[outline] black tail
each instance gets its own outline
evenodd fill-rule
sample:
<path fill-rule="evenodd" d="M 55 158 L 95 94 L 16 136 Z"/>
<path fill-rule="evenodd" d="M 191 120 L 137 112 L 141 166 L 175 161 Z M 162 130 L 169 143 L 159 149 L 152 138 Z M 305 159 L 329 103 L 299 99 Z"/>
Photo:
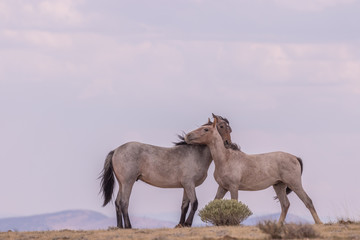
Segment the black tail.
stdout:
<path fill-rule="evenodd" d="M 114 184 L 115 183 L 114 178 L 113 170 L 112 159 L 114 152 L 115 151 L 111 151 L 107 156 L 104 165 L 104 167 L 99 178 L 101 178 L 101 190 L 104 200 L 103 207 L 107 205 L 110 201 L 112 199 Z"/>
<path fill-rule="evenodd" d="M 300 165 L 301 169 L 301 175 L 303 172 L 303 162 L 301 158 L 297 157 L 297 159 Z M 286 189 L 286 193 L 287 195 L 291 193 L 293 191 L 291 189 L 287 187 Z"/>
<path fill-rule="evenodd" d="M 303 163 L 301 158 L 297 157 L 297 159 L 300 165 L 301 169 L 301 175 L 303 172 Z M 292 191 L 288 186 L 286 189 L 286 193 L 287 195 L 291 193 Z M 279 198 L 276 196 L 273 198 L 276 200 Z"/>

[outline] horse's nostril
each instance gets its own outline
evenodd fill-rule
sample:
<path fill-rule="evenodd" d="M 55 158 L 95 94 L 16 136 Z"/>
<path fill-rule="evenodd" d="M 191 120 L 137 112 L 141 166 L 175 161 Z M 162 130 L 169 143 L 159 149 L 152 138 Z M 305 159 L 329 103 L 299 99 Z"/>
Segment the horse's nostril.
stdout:
<path fill-rule="evenodd" d="M 229 145 L 227 144 L 229 144 L 228 140 L 225 140 L 225 144 Z"/>

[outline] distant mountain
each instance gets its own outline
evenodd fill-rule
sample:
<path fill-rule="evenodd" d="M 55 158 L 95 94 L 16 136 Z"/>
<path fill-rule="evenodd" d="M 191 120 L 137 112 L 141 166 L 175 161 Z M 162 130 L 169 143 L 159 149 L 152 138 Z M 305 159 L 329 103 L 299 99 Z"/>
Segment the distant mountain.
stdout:
<path fill-rule="evenodd" d="M 17 231 L 35 231 L 58 230 L 64 229 L 77 230 L 104 229 L 111 227 L 116 226 L 116 219 L 108 217 L 98 212 L 86 210 L 71 210 L 54 213 L 22 217 L 6 218 L 0 219 L 0 231 L 6 231 L 10 230 Z M 147 218 L 131 216 L 131 220 L 133 228 L 152 228 L 173 227 L 177 224 L 175 223 Z"/>
<path fill-rule="evenodd" d="M 6 218 L 0 219 L 0 231 L 6 231 L 10 230 L 17 231 L 35 231 L 58 230 L 64 229 L 77 230 L 84 230 L 107 229 L 116 226 L 116 219 L 108 217 L 98 212 L 87 210 L 68 210 L 70 211 L 65 211 L 47 214 L 38 215 L 23 217 Z M 174 222 L 142 217 L 131 216 L 131 223 L 134 228 L 172 228 L 177 224 Z M 274 214 L 256 216 L 252 216 L 242 223 L 245 225 L 255 225 L 259 222 L 266 220 L 278 220 L 280 213 Z M 287 223 L 293 222 L 294 223 L 310 223 L 307 220 L 292 214 L 288 214 L 286 220 Z M 194 221 L 194 226 L 205 226 L 208 225 L 204 223 L 199 219 L 195 219 L 199 221 Z"/>

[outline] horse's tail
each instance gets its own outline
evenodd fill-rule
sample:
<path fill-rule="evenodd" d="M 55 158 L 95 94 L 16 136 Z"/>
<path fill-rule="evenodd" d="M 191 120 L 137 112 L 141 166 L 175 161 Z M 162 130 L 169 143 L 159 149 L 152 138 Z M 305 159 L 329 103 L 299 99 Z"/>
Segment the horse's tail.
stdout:
<path fill-rule="evenodd" d="M 303 172 L 303 162 L 301 158 L 299 157 L 297 157 L 297 159 L 300 165 L 301 169 L 301 175 Z M 286 195 L 290 194 L 292 191 L 288 186 L 286 189 Z M 276 200 L 279 198 L 277 196 L 273 198 Z"/>
<path fill-rule="evenodd" d="M 110 201 L 112 198 L 115 181 L 114 180 L 113 167 L 112 162 L 112 158 L 114 153 L 113 149 L 107 156 L 105 160 L 104 167 L 99 178 L 101 179 L 101 190 L 104 200 L 103 207 L 107 205 Z"/>
<path fill-rule="evenodd" d="M 297 157 L 297 159 L 300 165 L 301 169 L 301 175 L 303 172 L 303 162 L 301 158 L 299 157 Z M 288 186 L 286 189 L 286 193 L 287 195 L 291 193 L 292 191 Z"/>

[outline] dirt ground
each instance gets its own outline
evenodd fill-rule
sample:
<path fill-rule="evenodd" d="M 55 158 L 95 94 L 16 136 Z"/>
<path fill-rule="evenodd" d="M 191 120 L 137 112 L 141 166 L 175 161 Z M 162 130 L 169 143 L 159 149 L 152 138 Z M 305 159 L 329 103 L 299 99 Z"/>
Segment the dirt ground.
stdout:
<path fill-rule="evenodd" d="M 111 229 L 107 230 L 79 231 L 66 230 L 56 231 L 32 232 L 0 232 L 0 240 L 31 240 L 35 239 L 52 240 L 63 240 L 72 239 L 93 240 L 109 240 L 116 239 L 133 240 L 137 239 L 150 240 L 178 240 L 182 239 L 189 240 L 226 240 L 249 239 L 270 239 L 269 235 L 262 233 L 257 226 L 240 226 L 236 227 L 200 227 L 188 228 L 166 229 Z M 315 230 L 321 235 L 320 239 L 360 239 L 360 224 L 334 224 L 332 225 L 314 225 Z"/>

